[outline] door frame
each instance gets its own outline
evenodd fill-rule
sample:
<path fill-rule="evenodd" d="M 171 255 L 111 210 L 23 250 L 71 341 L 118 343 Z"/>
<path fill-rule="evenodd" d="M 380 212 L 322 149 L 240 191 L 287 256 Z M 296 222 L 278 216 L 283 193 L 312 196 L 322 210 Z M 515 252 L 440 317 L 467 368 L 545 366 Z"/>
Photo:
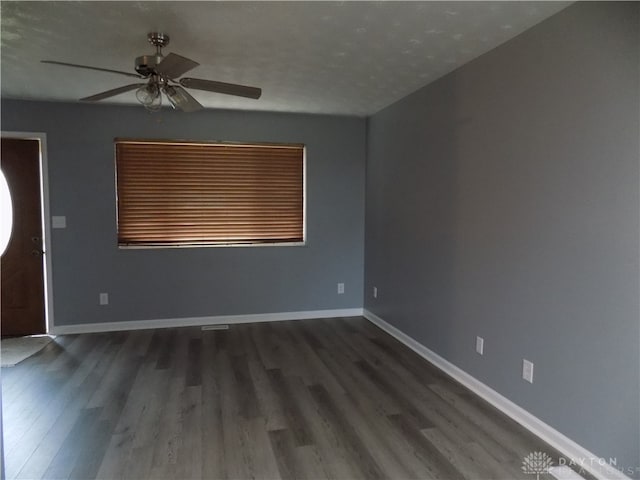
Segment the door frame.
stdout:
<path fill-rule="evenodd" d="M 42 132 L 24 132 L 0 131 L 0 138 L 6 138 L 30 140 L 37 140 L 39 143 L 39 176 L 41 203 L 41 216 L 44 246 L 44 260 L 43 264 L 44 276 L 45 331 L 48 333 L 53 330 L 55 325 L 54 321 L 53 292 L 51 231 L 50 212 L 49 183 L 47 152 L 47 144 L 46 133 Z"/>

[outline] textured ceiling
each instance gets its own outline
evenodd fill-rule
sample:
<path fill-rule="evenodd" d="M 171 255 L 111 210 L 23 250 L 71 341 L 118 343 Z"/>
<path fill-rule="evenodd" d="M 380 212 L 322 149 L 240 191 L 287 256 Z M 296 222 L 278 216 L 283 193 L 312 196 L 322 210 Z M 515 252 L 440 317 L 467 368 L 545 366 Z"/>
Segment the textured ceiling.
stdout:
<path fill-rule="evenodd" d="M 504 42 L 567 6 L 568 2 L 191 2 L 174 1 L 152 2 L 24 2 L 1 1 L 1 93 L 4 98 L 14 98 L 70 101 L 133 82 L 127 76 L 41 64 L 41 58 L 134 72 L 134 57 L 155 51 L 145 38 L 149 31 L 161 31 L 171 36 L 171 42 L 163 53 L 175 52 L 201 63 L 188 76 L 262 87 L 263 95 L 259 101 L 191 90 L 192 95 L 208 108 L 324 113 L 365 116 L 373 113 Z M 135 104 L 135 93 L 129 92 L 113 98 L 108 102 Z"/>

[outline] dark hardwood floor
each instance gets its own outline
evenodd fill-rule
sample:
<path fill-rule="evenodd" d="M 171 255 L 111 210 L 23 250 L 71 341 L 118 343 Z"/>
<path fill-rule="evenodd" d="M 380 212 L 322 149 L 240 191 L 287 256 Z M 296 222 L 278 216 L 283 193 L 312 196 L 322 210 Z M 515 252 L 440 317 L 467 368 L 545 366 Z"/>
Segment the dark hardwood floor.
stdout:
<path fill-rule="evenodd" d="M 6 478 L 35 479 L 163 479 L 331 478 L 335 479 L 422 478 L 445 479 L 536 479 L 521 470 L 523 457 L 536 450 L 558 457 L 548 446 L 363 318 L 233 325 L 227 330 L 203 331 L 197 327 L 111 333 L 59 336 L 37 355 L 12 368 L 2 369 L 4 439 Z"/>

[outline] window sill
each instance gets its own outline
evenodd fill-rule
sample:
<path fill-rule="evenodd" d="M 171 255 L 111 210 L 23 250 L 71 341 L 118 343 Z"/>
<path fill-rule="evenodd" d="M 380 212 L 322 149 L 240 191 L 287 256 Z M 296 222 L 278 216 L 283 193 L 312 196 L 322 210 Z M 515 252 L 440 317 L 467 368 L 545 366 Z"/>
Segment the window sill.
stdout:
<path fill-rule="evenodd" d="M 118 245 L 118 250 L 136 250 L 159 249 L 177 249 L 200 248 L 243 248 L 286 247 L 303 247 L 307 246 L 307 242 L 280 242 L 276 243 L 240 243 L 218 244 L 197 244 L 163 245 Z"/>

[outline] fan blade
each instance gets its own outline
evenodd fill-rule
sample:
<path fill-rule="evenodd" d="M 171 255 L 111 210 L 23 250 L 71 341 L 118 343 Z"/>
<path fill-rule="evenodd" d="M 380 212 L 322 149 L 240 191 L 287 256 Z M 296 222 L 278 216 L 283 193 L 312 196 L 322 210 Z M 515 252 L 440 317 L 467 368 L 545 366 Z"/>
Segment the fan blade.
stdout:
<path fill-rule="evenodd" d="M 240 85 L 208 80 L 191 78 L 183 78 L 178 81 L 183 87 L 191 88 L 224 94 L 245 97 L 255 99 L 260 98 L 262 92 L 260 88 Z"/>
<path fill-rule="evenodd" d="M 174 107 L 186 112 L 193 112 L 204 108 L 201 104 L 184 89 L 179 86 L 171 86 L 164 90 L 165 93 Z"/>
<path fill-rule="evenodd" d="M 155 68 L 156 72 L 167 78 L 172 79 L 179 77 L 188 71 L 200 65 L 199 63 L 182 56 L 170 52 Z"/>
<path fill-rule="evenodd" d="M 141 83 L 143 84 L 132 84 L 120 87 L 113 89 L 91 96 L 80 99 L 80 101 L 94 102 L 136 89 L 147 84 Z"/>
<path fill-rule="evenodd" d="M 145 78 L 140 75 L 122 71 L 110 69 L 89 66 L 69 63 L 55 61 L 41 60 L 41 64 L 42 63 L 65 66 L 69 67 L 80 68 L 98 71 L 113 73 L 124 75 L 136 78 Z"/>

